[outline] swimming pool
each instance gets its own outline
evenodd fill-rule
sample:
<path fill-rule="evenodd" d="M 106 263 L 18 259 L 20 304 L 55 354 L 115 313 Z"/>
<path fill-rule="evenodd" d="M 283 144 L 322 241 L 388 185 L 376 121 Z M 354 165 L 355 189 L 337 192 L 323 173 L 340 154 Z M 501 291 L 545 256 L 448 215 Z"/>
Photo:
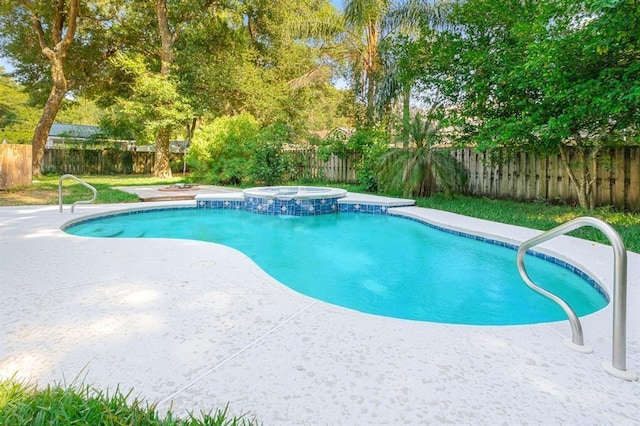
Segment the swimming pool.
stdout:
<path fill-rule="evenodd" d="M 318 216 L 287 216 L 257 215 L 246 211 L 180 208 L 132 212 L 87 220 L 65 228 L 66 232 L 81 236 L 135 238 L 181 238 L 221 243 L 243 252 L 274 278 L 296 291 L 327 302 L 368 313 L 405 319 L 457 324 L 496 325 L 532 324 L 566 319 L 564 313 L 553 303 L 528 289 L 520 279 L 515 264 L 516 253 L 513 249 L 445 232 L 415 221 L 393 216 L 344 213 Z M 602 291 L 573 271 L 531 255 L 526 266 L 532 278 L 569 302 L 579 315 L 586 315 L 603 308 L 608 303 Z"/>

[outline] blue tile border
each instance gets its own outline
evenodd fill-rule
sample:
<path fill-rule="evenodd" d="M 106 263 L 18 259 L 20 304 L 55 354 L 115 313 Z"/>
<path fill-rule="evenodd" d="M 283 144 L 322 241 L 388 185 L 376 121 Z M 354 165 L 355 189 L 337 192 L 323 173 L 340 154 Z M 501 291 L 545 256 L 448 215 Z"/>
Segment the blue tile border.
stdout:
<path fill-rule="evenodd" d="M 339 213 L 361 213 L 365 214 L 386 215 L 388 214 L 388 207 L 383 205 L 370 204 L 358 203 L 339 203 Z"/>
<path fill-rule="evenodd" d="M 298 199 L 291 199 L 248 197 L 244 200 L 225 201 L 217 200 L 199 200 L 197 203 L 197 208 L 204 209 L 229 209 L 242 210 L 257 214 L 274 215 L 312 216 L 336 213 L 339 211 L 338 198 Z"/>
<path fill-rule="evenodd" d="M 197 202 L 196 209 L 213 209 L 236 210 L 244 210 L 245 204 L 244 199 L 243 201 L 233 200 L 210 200 L 202 201 L 202 200 Z"/>
<path fill-rule="evenodd" d="M 99 216 L 73 222 L 63 227 L 63 231 L 73 226 L 95 221 L 107 217 L 114 217 L 141 214 L 146 212 L 188 210 L 242 210 L 260 214 L 275 215 L 286 214 L 300 216 L 312 216 L 331 213 L 387 215 L 417 222 L 428 227 L 450 234 L 471 239 L 485 243 L 491 244 L 517 251 L 519 246 L 515 244 L 455 230 L 430 223 L 426 220 L 390 212 L 387 206 L 359 203 L 337 203 L 337 199 L 283 200 L 254 199 L 248 202 L 237 200 L 199 200 L 196 207 L 162 207 L 127 211 Z M 556 257 L 533 250 L 528 250 L 527 254 L 557 265 L 577 275 L 590 285 L 609 303 L 611 299 L 607 291 L 591 276 L 577 267 Z"/>

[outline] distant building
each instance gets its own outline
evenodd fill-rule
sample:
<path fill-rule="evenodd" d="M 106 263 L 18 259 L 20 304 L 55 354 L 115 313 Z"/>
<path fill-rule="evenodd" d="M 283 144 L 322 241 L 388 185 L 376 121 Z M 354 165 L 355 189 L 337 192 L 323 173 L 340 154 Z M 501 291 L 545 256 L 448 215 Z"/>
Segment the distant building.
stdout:
<path fill-rule="evenodd" d="M 188 145 L 188 141 L 170 141 L 170 153 L 185 153 Z M 136 146 L 134 141 L 134 150 L 141 152 L 155 152 L 155 145 L 152 144 L 148 145 L 142 145 Z"/>
<path fill-rule="evenodd" d="M 52 149 L 83 146 L 82 147 L 90 149 L 99 149 L 108 146 L 115 146 L 119 145 L 124 150 L 134 150 L 142 152 L 155 152 L 155 145 L 143 145 L 137 146 L 135 140 L 116 140 L 103 137 L 99 126 L 55 123 L 51 127 L 46 144 L 46 148 Z M 185 153 L 187 146 L 187 141 L 170 141 L 170 152 L 175 153 Z"/>
<path fill-rule="evenodd" d="M 50 129 L 46 144 L 46 148 L 61 148 L 65 147 L 69 144 L 77 144 L 94 143 L 100 134 L 100 128 L 97 126 L 54 123 Z"/>

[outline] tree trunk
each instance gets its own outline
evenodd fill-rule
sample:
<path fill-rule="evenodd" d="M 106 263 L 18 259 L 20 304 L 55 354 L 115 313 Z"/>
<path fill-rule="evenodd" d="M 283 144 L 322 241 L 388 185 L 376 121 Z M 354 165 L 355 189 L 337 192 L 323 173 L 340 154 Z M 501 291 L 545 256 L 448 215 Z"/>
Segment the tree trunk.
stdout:
<path fill-rule="evenodd" d="M 595 147 L 591 148 L 576 146 L 576 150 L 578 155 L 578 162 L 572 165 L 568 158 L 568 154 L 565 147 L 561 145 L 560 150 L 561 161 L 568 174 L 571 181 L 576 189 L 579 204 L 583 209 L 593 210 L 595 207 L 595 201 L 592 190 L 594 181 L 596 176 L 596 159 L 599 148 Z M 578 168 L 579 175 L 575 173 Z"/>
<path fill-rule="evenodd" d="M 161 178 L 171 178 L 172 174 L 170 166 L 170 129 L 165 128 L 159 131 L 158 132 L 155 137 L 155 144 L 156 148 L 155 155 L 154 176 Z"/>
<path fill-rule="evenodd" d="M 411 86 L 405 83 L 403 87 L 403 104 L 402 127 L 402 140 L 403 148 L 407 149 L 409 145 L 410 131 L 410 98 Z"/>
<path fill-rule="evenodd" d="M 32 174 L 39 177 L 42 173 L 42 163 L 47 139 L 51 128 L 61 104 L 69 88 L 64 71 L 64 64 L 67 53 L 74 39 L 79 11 L 79 0 L 72 0 L 67 11 L 65 7 L 65 2 L 57 2 L 52 26 L 50 26 L 52 40 L 54 44 L 53 48 L 47 46 L 47 39 L 39 14 L 35 11 L 31 12 L 32 25 L 43 55 L 51 62 L 51 69 L 52 87 L 41 117 L 36 127 L 32 141 Z M 64 29 L 65 19 L 68 27 Z"/>
<path fill-rule="evenodd" d="M 54 82 L 49 96 L 45 105 L 40 119 L 35 129 L 32 141 L 32 172 L 34 176 L 38 176 L 42 175 L 42 162 L 45 152 L 45 148 L 49 133 L 61 104 L 67 92 L 67 85 L 63 74 L 62 81 Z"/>
<path fill-rule="evenodd" d="M 175 43 L 175 34 L 172 33 L 169 27 L 168 14 L 167 9 L 166 0 L 155 0 L 155 5 L 161 42 L 161 75 L 166 78 L 169 77 L 174 59 L 173 47 Z M 155 139 L 155 159 L 154 176 L 162 178 L 172 177 L 169 160 L 170 152 L 169 148 L 170 144 L 171 127 L 163 127 L 156 132 Z"/>
<path fill-rule="evenodd" d="M 367 125 L 371 127 L 375 122 L 375 116 L 374 112 L 375 104 L 376 79 L 379 68 L 378 47 L 378 29 L 375 21 L 371 21 L 367 26 L 367 37 L 366 55 L 364 62 L 365 74 L 367 86 L 366 91 L 366 115 Z"/>
<path fill-rule="evenodd" d="M 375 84 L 372 73 L 367 76 L 367 90 L 366 97 L 367 95 L 366 116 L 366 123 L 368 127 L 372 127 L 375 122 L 375 116 L 374 112 L 375 104 L 374 106 L 375 98 Z"/>

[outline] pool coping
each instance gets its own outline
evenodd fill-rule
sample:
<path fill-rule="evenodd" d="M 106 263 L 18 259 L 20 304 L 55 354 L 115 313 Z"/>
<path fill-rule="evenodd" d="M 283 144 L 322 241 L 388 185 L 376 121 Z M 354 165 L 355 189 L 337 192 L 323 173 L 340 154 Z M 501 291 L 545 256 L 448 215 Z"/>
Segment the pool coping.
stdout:
<path fill-rule="evenodd" d="M 626 382 L 607 375 L 598 364 L 611 359 L 611 307 L 582 318 L 586 342 L 596 349 L 593 355 L 578 354 L 563 347 L 561 338 L 570 332 L 567 321 L 529 326 L 478 327 L 414 322 L 362 314 L 301 296 L 267 276 L 247 257 L 223 246 L 195 242 L 118 240 L 103 241 L 69 236 L 59 229 L 71 219 L 69 213 L 59 215 L 55 206 L 0 208 L 0 252 L 3 266 L 1 291 L 9 298 L 2 310 L 0 376 L 7 377 L 12 366 L 21 366 L 19 377 L 45 383 L 79 375 L 88 364 L 87 379 L 97 386 L 131 385 L 142 396 L 179 411 L 229 403 L 233 413 L 247 412 L 267 424 L 316 424 L 318 420 L 333 424 L 446 423 L 468 424 L 523 423 L 630 423 L 636 420 L 640 390 L 639 382 Z M 184 286 L 184 280 L 195 286 L 214 286 L 220 295 L 233 294 L 243 303 L 226 306 L 227 318 L 203 331 L 189 318 L 178 317 L 177 336 L 186 340 L 179 355 L 170 350 L 147 352 L 164 339 L 149 323 L 150 331 L 140 335 L 135 323 L 117 329 L 116 340 L 129 342 L 126 347 L 100 338 L 103 331 L 90 327 L 87 318 L 93 315 L 69 304 L 79 294 L 100 293 L 107 304 L 118 300 L 110 295 L 113 287 L 121 288 L 123 298 L 135 288 L 160 291 L 161 285 Z M 417 207 L 397 207 L 392 212 L 415 217 L 436 225 L 517 244 L 541 232 Z M 561 237 L 540 245 L 540 249 L 567 259 L 588 272 L 611 292 L 612 253 L 609 247 L 571 237 Z M 637 313 L 640 302 L 640 254 L 629 253 L 629 311 L 627 363 L 630 368 L 640 369 L 640 334 Z M 195 201 L 184 202 L 78 207 L 74 218 L 126 209 L 195 206 Z M 83 345 L 37 320 L 65 308 L 72 308 L 69 326 L 88 344 Z M 209 356 L 201 353 L 203 348 L 213 349 L 195 330 L 221 345 Z M 36 255 L 41 263 L 37 269 L 23 262 L 28 255 Z M 105 306 L 82 299 L 87 305 L 109 317 Z M 209 275 L 205 278 L 191 270 L 206 264 Z M 177 294 L 174 303 L 200 304 L 199 299 L 180 299 Z M 163 258 L 192 267 L 173 268 Z M 155 309 L 146 305 L 137 307 L 146 314 Z M 104 265 L 90 262 L 100 258 Z"/>

